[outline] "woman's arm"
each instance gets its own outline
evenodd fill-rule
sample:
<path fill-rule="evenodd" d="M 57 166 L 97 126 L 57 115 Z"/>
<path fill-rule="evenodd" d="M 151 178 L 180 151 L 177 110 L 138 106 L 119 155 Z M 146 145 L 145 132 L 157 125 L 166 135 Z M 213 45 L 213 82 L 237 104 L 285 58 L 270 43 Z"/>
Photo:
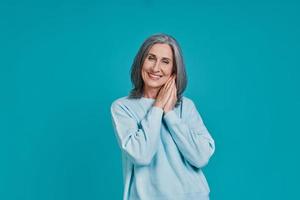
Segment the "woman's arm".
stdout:
<path fill-rule="evenodd" d="M 155 106 L 152 106 L 148 111 L 144 118 L 139 122 L 134 119 L 128 111 L 127 107 L 118 102 L 114 102 L 111 106 L 111 112 L 113 125 L 115 133 L 117 137 L 118 143 L 122 151 L 126 153 L 133 163 L 139 165 L 148 165 L 151 163 L 152 159 L 156 152 L 160 138 L 160 134 L 161 126 L 162 121 L 163 109 Z"/>
<path fill-rule="evenodd" d="M 165 121 L 170 131 L 172 136 L 180 151 L 186 160 L 192 165 L 198 168 L 205 166 L 208 162 L 215 150 L 215 144 L 213 139 L 206 128 L 200 115 L 196 108 L 195 104 L 190 100 L 189 104 L 189 113 L 185 120 L 178 117 L 174 110 L 172 110 L 164 114 L 163 118 Z"/>

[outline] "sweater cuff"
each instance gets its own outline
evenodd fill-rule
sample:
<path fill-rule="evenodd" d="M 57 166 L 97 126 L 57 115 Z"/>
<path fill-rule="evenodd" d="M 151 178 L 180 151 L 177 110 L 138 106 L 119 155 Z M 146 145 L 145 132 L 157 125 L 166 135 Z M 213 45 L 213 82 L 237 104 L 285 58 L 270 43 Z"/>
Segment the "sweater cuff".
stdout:
<path fill-rule="evenodd" d="M 177 115 L 175 111 L 174 110 L 170 110 L 172 111 L 167 111 L 169 112 L 165 113 L 163 117 L 166 122 L 166 123 L 170 124 L 174 124 L 179 122 L 180 120 Z"/>

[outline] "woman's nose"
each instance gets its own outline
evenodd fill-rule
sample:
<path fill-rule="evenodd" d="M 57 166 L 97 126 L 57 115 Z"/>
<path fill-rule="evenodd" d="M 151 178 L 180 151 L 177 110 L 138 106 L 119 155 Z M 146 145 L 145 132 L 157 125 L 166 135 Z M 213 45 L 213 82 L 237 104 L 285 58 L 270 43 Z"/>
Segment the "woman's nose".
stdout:
<path fill-rule="evenodd" d="M 160 63 L 158 61 L 154 63 L 153 67 L 153 71 L 159 71 L 160 69 L 160 64 L 159 66 Z"/>

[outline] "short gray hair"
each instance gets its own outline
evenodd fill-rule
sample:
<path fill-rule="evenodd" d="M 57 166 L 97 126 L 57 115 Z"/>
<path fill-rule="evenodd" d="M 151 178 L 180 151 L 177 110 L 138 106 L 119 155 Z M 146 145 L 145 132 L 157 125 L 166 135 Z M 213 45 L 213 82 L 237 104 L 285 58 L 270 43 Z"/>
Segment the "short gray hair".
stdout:
<path fill-rule="evenodd" d="M 141 98 L 143 95 L 143 90 L 144 82 L 142 78 L 141 72 L 144 61 L 150 49 L 154 44 L 158 43 L 163 44 L 167 44 L 171 47 L 173 54 L 173 61 L 175 61 L 173 65 L 173 69 L 176 75 L 177 99 L 176 105 L 177 107 L 182 100 L 182 95 L 187 85 L 187 78 L 183 56 L 181 49 L 178 43 L 175 38 L 167 34 L 162 33 L 158 33 L 152 35 L 145 40 L 139 49 L 134 59 L 133 63 L 131 67 L 131 80 L 133 87 L 130 92 L 129 98 Z"/>

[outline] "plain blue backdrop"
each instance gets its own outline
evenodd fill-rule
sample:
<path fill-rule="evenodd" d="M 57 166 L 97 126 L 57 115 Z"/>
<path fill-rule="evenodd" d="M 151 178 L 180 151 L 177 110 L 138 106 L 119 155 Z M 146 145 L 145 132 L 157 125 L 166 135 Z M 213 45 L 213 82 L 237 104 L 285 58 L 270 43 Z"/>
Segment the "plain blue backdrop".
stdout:
<path fill-rule="evenodd" d="M 241 2 L 237 1 L 161 1 L 157 0 L 99 1 L 0 1 L 0 136 L 0 200 L 77 200 L 122 199 L 122 187 L 121 155 L 112 127 L 110 112 L 111 102 L 117 98 L 127 95 L 131 87 L 129 71 L 134 57 L 145 38 L 155 33 L 162 32 L 175 36 L 182 48 L 188 75 L 188 86 L 184 94 L 194 101 L 216 143 L 216 152 L 204 170 L 210 186 L 212 200 L 300 199 L 299 190 L 299 144 L 300 136 L 299 121 L 300 101 L 299 96 L 300 4 L 296 2 L 278 1 Z"/>

